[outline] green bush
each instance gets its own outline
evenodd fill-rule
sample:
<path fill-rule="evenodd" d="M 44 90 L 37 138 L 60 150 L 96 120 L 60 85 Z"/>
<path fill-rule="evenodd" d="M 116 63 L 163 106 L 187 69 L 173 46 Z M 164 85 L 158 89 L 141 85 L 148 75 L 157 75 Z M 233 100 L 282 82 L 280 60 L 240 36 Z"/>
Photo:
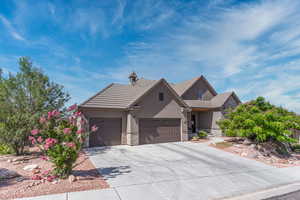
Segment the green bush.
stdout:
<path fill-rule="evenodd" d="M 8 145 L 2 144 L 0 144 L 0 155 L 11 154 L 12 153 L 11 149 Z"/>
<path fill-rule="evenodd" d="M 300 130 L 300 117 L 294 113 L 280 107 L 277 107 L 265 101 L 264 97 L 258 97 L 257 99 L 245 104 L 238 105 L 234 110 L 229 111 L 225 116 L 225 119 L 221 120 L 217 122 L 223 132 L 227 136 L 235 136 L 248 138 L 255 141 L 260 143 L 270 141 L 277 141 L 281 142 L 294 143 L 296 140 L 292 138 L 292 133 L 291 129 Z"/>
<path fill-rule="evenodd" d="M 192 140 L 199 140 L 200 139 L 199 136 L 194 136 L 193 135 Z"/>
<path fill-rule="evenodd" d="M 198 137 L 201 139 L 207 138 L 208 135 L 206 131 L 201 130 L 201 131 L 198 132 Z"/>
<path fill-rule="evenodd" d="M 300 153 L 300 144 L 294 144 L 290 146 L 292 147 L 291 148 L 294 152 L 299 153 Z"/>

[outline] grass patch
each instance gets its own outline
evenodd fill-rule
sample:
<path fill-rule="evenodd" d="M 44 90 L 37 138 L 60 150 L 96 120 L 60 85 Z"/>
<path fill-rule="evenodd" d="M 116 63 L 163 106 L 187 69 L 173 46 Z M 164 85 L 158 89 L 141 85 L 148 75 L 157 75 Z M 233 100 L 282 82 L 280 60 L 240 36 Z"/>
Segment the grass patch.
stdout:
<path fill-rule="evenodd" d="M 219 142 L 214 145 L 218 148 L 224 149 L 232 146 L 234 145 L 230 142 L 229 142 L 223 141 L 225 142 Z"/>

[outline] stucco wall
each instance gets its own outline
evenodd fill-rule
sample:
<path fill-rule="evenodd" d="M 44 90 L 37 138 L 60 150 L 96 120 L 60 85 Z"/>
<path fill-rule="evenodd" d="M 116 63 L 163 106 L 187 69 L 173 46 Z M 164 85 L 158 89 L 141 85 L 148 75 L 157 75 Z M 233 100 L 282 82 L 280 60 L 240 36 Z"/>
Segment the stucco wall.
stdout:
<path fill-rule="evenodd" d="M 200 92 L 202 96 L 202 100 L 209 100 L 213 98 L 213 95 L 208 88 L 207 84 L 201 80 L 200 80 L 197 82 L 189 89 L 182 95 L 182 98 L 186 100 L 198 100 L 199 94 Z"/>
<path fill-rule="evenodd" d="M 181 107 L 176 101 L 174 96 L 164 84 L 159 84 L 154 88 L 137 103 L 140 108 L 136 113 L 137 118 L 180 118 L 184 117 Z M 158 96 L 161 91 L 164 95 L 164 100 L 160 102 Z"/>
<path fill-rule="evenodd" d="M 127 132 L 127 143 L 131 145 L 137 145 L 139 140 L 138 139 L 138 134 L 139 120 L 141 118 L 177 118 L 181 119 L 181 140 L 185 142 L 188 138 L 188 132 L 187 127 L 188 123 L 187 118 L 187 112 L 184 112 L 183 108 L 176 99 L 174 95 L 164 83 L 161 83 L 154 88 L 140 100 L 136 105 L 140 108 L 131 112 L 130 110 L 130 115 L 128 115 Z M 159 100 L 159 93 L 164 93 L 164 100 L 162 101 Z M 130 127 L 128 126 L 130 123 Z"/>
<path fill-rule="evenodd" d="M 219 126 L 218 126 L 217 122 L 225 117 L 225 110 L 229 108 L 233 108 L 237 106 L 239 104 L 236 100 L 236 99 L 231 96 L 228 99 L 224 104 L 222 109 L 218 111 L 213 112 L 212 125 L 211 130 L 212 134 L 217 135 L 222 135 L 222 133 Z"/>

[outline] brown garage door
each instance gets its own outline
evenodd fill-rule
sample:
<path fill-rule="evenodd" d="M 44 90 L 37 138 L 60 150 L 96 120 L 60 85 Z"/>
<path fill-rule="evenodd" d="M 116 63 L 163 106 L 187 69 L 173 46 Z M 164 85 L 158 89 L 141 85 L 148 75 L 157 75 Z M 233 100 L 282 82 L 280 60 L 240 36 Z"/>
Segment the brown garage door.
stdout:
<path fill-rule="evenodd" d="M 89 140 L 89 144 L 91 147 L 98 146 L 105 146 L 120 145 L 121 143 L 121 118 L 91 118 L 89 121 L 90 126 L 96 125 L 99 129 L 97 131 L 90 134 Z"/>
<path fill-rule="evenodd" d="M 139 143 L 142 144 L 160 143 L 167 142 L 172 142 L 179 141 L 181 140 L 180 133 L 180 119 L 140 119 L 139 122 Z"/>

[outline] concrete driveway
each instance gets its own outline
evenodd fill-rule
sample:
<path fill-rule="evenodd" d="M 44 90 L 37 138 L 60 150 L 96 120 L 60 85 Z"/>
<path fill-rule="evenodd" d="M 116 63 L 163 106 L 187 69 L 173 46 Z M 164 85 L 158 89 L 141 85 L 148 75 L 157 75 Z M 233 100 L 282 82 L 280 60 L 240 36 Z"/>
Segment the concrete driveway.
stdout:
<path fill-rule="evenodd" d="M 87 151 L 92 161 L 110 185 L 120 200 L 183 200 L 220 199 L 274 187 L 298 181 L 300 181 L 300 168 L 287 168 L 281 169 L 269 166 L 259 162 L 241 157 L 210 147 L 206 144 L 186 142 L 180 142 L 176 143 L 171 143 L 147 145 L 135 146 L 120 146 L 96 148 L 87 149 Z"/>

